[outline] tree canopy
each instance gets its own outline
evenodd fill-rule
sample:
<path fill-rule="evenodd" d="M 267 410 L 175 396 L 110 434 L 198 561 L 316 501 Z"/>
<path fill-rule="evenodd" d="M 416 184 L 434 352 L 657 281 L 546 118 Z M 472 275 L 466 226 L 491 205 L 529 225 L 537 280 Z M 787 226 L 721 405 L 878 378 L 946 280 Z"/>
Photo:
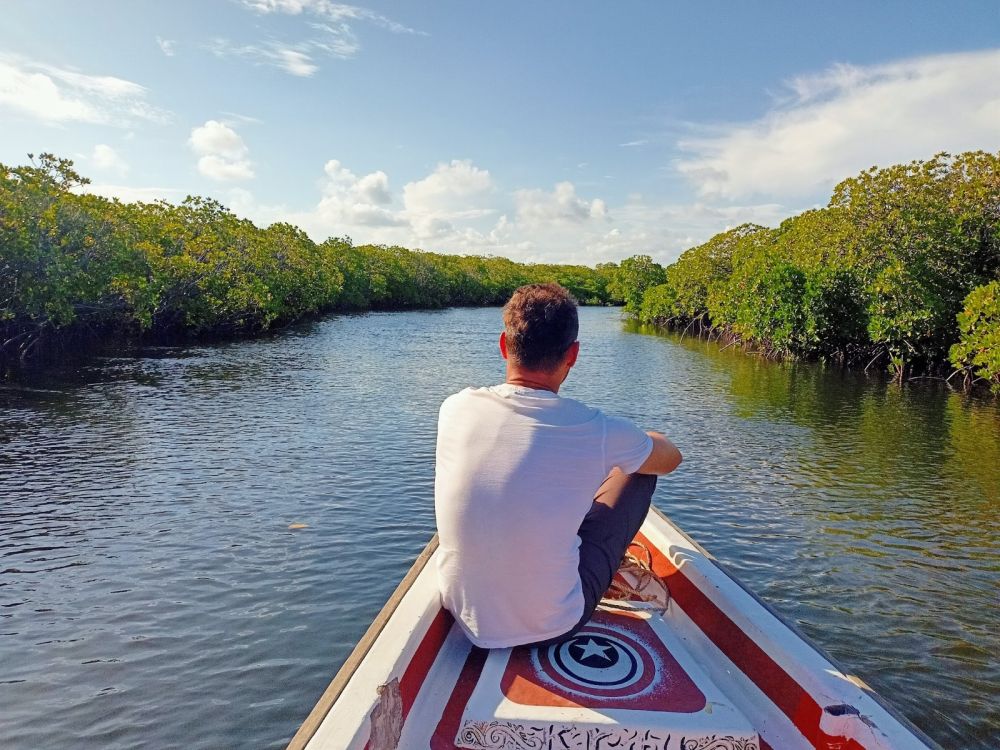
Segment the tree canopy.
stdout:
<path fill-rule="evenodd" d="M 898 377 L 951 364 L 967 383 L 985 379 L 1000 393 L 1000 154 L 978 151 L 868 170 L 837 185 L 827 206 L 791 217 L 774 229 L 744 223 L 684 252 L 666 269 L 645 253 L 599 266 L 524 264 L 496 256 L 448 255 L 383 245 L 354 245 L 348 237 L 334 237 L 317 244 L 298 228 L 282 222 L 261 228 L 211 199 L 190 197 L 180 203 L 121 203 L 81 191 L 87 182 L 67 160 L 44 153 L 23 167 L 0 166 L 0 360 L 28 355 L 39 341 L 86 332 L 144 337 L 253 334 L 322 310 L 400 309 L 502 304 L 520 284 L 559 281 L 583 304 L 624 304 L 625 313 L 646 322 L 728 336 L 771 356 L 818 359 L 885 368 Z"/>
<path fill-rule="evenodd" d="M 575 265 L 523 264 L 499 257 L 455 256 L 376 245 L 355 246 L 348 238 L 331 238 L 317 244 L 298 228 L 282 222 L 263 228 L 237 216 L 215 200 L 191 197 L 176 205 L 165 202 L 127 204 L 78 191 L 88 181 L 74 171 L 72 162 L 44 154 L 27 166 L 0 166 L 0 360 L 28 354 L 39 340 L 89 330 L 105 335 L 171 336 L 252 334 L 321 310 L 434 308 L 450 305 L 500 305 L 523 283 L 556 281 L 569 289 L 583 305 L 609 302 L 608 286 L 613 266 L 601 269 Z"/>
<path fill-rule="evenodd" d="M 807 211 L 782 223 L 776 230 L 747 224 L 722 233 L 683 253 L 666 271 L 666 281 L 651 285 L 633 284 L 628 310 L 641 320 L 686 329 L 695 321 L 774 356 L 833 359 L 867 366 L 879 361 L 901 380 L 907 372 L 929 370 L 948 362 L 996 385 L 1000 374 L 996 281 L 1000 275 L 1000 155 L 978 151 L 953 156 L 941 153 L 928 160 L 880 169 L 874 167 L 838 184 L 826 208 Z M 641 287 L 642 301 L 634 303 Z M 645 263 L 645 255 L 631 260 Z"/>

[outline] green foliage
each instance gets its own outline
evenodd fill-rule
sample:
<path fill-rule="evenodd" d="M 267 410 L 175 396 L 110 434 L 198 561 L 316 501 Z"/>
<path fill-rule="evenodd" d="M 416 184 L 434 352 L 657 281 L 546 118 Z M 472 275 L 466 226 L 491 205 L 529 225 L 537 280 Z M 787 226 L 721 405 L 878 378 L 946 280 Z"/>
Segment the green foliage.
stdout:
<path fill-rule="evenodd" d="M 345 309 L 385 309 L 436 308 L 451 305 L 502 305 L 517 287 L 528 283 L 557 282 L 563 285 L 583 304 L 605 304 L 608 300 L 606 277 L 594 269 L 583 266 L 532 264 L 520 264 L 500 257 L 458 256 L 408 250 L 404 248 L 369 245 L 355 247 L 341 240 L 328 240 L 324 245 L 332 246 L 334 262 L 344 278 L 339 307 Z"/>
<path fill-rule="evenodd" d="M 667 269 L 668 282 L 676 292 L 674 312 L 678 322 L 685 323 L 709 313 L 708 302 L 712 287 L 727 280 L 733 272 L 734 259 L 744 255 L 752 255 L 762 235 L 769 235 L 769 230 L 754 224 L 745 224 L 715 236 L 705 243 L 685 251 L 676 262 Z"/>
<path fill-rule="evenodd" d="M 525 283 L 559 281 L 584 304 L 607 304 L 612 272 L 582 266 L 521 264 L 499 257 L 453 256 L 376 245 L 356 246 L 346 237 L 331 238 L 319 244 L 291 224 L 279 223 L 263 228 L 236 216 L 217 201 L 192 196 L 176 206 L 164 202 L 126 204 L 74 191 L 88 181 L 73 171 L 72 163 L 45 153 L 29 166 L 11 168 L 0 164 L 0 358 L 22 353 L 47 332 L 92 331 L 103 334 L 119 331 L 150 335 L 251 334 L 320 310 L 431 308 L 453 305 L 493 305 L 505 303 L 514 289 Z"/>
<path fill-rule="evenodd" d="M 925 285 L 916 270 L 906 266 L 900 260 L 895 260 L 881 270 L 876 276 L 869 288 L 870 293 L 868 333 L 873 344 L 882 344 L 890 356 L 890 366 L 893 371 L 901 372 L 908 362 L 918 357 L 936 353 L 928 350 L 928 345 L 934 339 L 942 320 L 946 318 L 944 301 Z"/>
<path fill-rule="evenodd" d="M 670 284 L 660 284 L 646 289 L 644 293 L 638 316 L 641 321 L 646 323 L 665 324 L 673 318 L 676 301 L 676 292 Z"/>
<path fill-rule="evenodd" d="M 1000 278 L 1000 154 L 969 152 L 953 157 L 942 153 L 929 160 L 867 170 L 838 184 L 827 208 L 811 210 L 786 220 L 775 230 L 747 224 L 717 235 L 707 242 L 684 252 L 666 271 L 666 287 L 655 287 L 638 310 L 640 319 L 686 329 L 693 320 L 773 353 L 793 357 L 812 357 L 862 363 L 882 360 L 898 378 L 915 369 L 932 369 L 946 361 L 949 350 L 959 339 L 958 315 L 970 291 Z M 633 305 L 637 294 L 650 285 L 632 284 L 619 272 L 624 288 L 612 287 L 610 292 Z M 952 349 L 952 361 L 971 363 L 971 355 Z"/>
<path fill-rule="evenodd" d="M 973 289 L 964 300 L 964 308 L 957 316 L 961 339 L 950 348 L 950 360 L 956 369 L 968 369 L 977 377 L 987 380 L 995 393 L 1000 393 L 1000 280 Z"/>
<path fill-rule="evenodd" d="M 596 272 L 597 282 L 604 291 L 604 304 L 611 304 L 624 305 L 624 299 L 616 295 L 617 288 L 613 288 L 614 277 L 618 269 L 618 264 L 610 262 L 596 264 Z"/>
<path fill-rule="evenodd" d="M 953 157 L 942 153 L 927 161 L 869 170 L 839 184 L 830 205 L 843 212 L 854 231 L 851 257 L 864 280 L 869 302 L 869 333 L 873 344 L 890 353 L 890 367 L 901 374 L 905 367 L 944 360 L 950 344 L 957 340 L 956 316 L 968 291 L 996 277 L 1000 269 L 1000 155 L 972 152 Z"/>
<path fill-rule="evenodd" d="M 682 327 L 715 328 L 781 356 L 886 362 L 896 375 L 946 362 L 996 381 L 996 282 L 1000 276 L 1000 154 L 973 152 L 865 171 L 838 184 L 827 207 L 804 212 L 771 229 L 745 223 L 683 253 L 667 270 L 644 254 L 596 267 L 521 264 L 499 257 L 454 256 L 375 245 L 355 246 L 348 237 L 335 237 L 318 244 L 288 223 L 262 228 L 234 215 L 216 201 L 191 197 L 181 203 L 126 204 L 77 191 L 88 181 L 74 171 L 72 162 L 44 153 L 25 167 L 0 166 L 0 358 L 26 349 L 48 331 L 122 331 L 153 335 L 254 333 L 323 309 L 393 309 L 502 304 L 516 287 L 531 282 L 559 281 L 584 304 L 624 303 L 626 312 L 644 321 Z"/>
<path fill-rule="evenodd" d="M 806 273 L 801 301 L 802 307 L 802 331 L 795 353 L 808 356 L 848 358 L 851 346 L 867 345 L 868 313 L 860 280 L 853 270 L 819 266 Z"/>
<path fill-rule="evenodd" d="M 777 353 L 791 355 L 798 351 L 803 338 L 804 320 L 802 300 L 805 286 L 805 276 L 801 270 L 787 261 L 765 255 L 749 257 L 739 265 L 738 272 L 734 272 L 727 290 L 730 299 L 724 313 L 733 316 L 727 322 L 735 333 L 746 339 L 764 343 Z"/>
<path fill-rule="evenodd" d="M 646 289 L 666 282 L 666 276 L 662 266 L 654 262 L 649 255 L 636 255 L 622 261 L 612 273 L 608 289 L 609 293 L 615 298 L 623 301 L 625 306 L 625 312 L 634 315 L 639 314 Z"/>

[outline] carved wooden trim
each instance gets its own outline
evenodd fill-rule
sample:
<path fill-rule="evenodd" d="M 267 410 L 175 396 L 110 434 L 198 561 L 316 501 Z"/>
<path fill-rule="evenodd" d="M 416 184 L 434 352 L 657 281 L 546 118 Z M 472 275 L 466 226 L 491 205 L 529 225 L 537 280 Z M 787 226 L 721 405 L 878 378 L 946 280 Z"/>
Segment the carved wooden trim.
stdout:
<path fill-rule="evenodd" d="M 708 734 L 691 737 L 662 730 L 645 730 L 620 727 L 581 727 L 557 724 L 526 725 L 508 721 L 493 721 L 484 722 L 466 722 L 455 739 L 456 746 L 473 750 L 545 750 L 556 746 L 570 750 L 595 750 L 599 748 L 614 748 L 618 750 L 759 750 L 758 737 L 754 736 L 741 736 Z"/>

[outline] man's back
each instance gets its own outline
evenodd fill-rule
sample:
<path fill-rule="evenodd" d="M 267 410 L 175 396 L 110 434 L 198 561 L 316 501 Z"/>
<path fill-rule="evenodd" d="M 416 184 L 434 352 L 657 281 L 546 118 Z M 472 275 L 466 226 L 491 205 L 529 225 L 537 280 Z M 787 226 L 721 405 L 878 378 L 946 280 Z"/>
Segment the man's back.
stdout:
<path fill-rule="evenodd" d="M 440 574 L 443 600 L 476 645 L 501 647 L 542 640 L 566 633 L 583 615 L 584 601 L 578 569 L 580 540 L 576 532 L 592 504 L 593 494 L 614 466 L 627 474 L 635 471 L 651 453 L 651 438 L 630 423 L 551 392 L 506 384 L 490 388 L 468 389 L 447 399 L 441 407 L 438 429 L 435 499 L 440 543 Z"/>

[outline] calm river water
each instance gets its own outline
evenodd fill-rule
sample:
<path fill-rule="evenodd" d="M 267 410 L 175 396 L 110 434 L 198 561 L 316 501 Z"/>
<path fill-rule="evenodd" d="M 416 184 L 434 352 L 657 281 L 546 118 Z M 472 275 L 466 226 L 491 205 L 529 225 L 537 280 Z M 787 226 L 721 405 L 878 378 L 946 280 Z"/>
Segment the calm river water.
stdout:
<path fill-rule="evenodd" d="M 217 346 L 145 350 L 137 357 L 105 358 L 0 390 L 0 745 L 6 750 L 126 748 L 279 748 L 287 741 L 433 531 L 432 495 L 435 418 L 441 399 L 464 386 L 502 381 L 502 361 L 496 351 L 498 309 L 335 316 L 261 340 Z M 645 334 L 622 324 L 615 309 L 583 309 L 581 358 L 563 392 L 670 434 L 686 454 L 683 468 L 660 484 L 654 501 L 756 591 L 947 748 L 996 748 L 1000 739 L 1000 637 L 997 624 L 1000 569 L 1000 413 L 997 406 L 932 387 L 893 387 L 817 367 L 772 364 L 704 342 Z"/>

